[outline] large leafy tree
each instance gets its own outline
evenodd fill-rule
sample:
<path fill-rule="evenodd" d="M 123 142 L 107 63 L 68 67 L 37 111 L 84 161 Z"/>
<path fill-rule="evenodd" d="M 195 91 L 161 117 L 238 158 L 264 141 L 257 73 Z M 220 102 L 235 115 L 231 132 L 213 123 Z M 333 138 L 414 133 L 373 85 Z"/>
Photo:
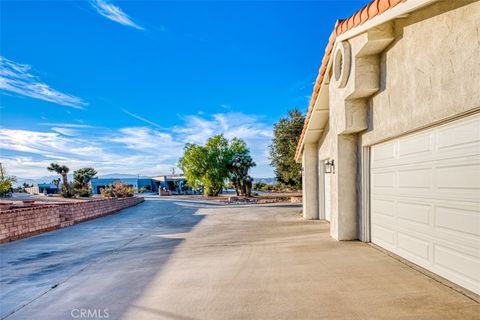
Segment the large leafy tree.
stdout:
<path fill-rule="evenodd" d="M 217 135 L 210 138 L 204 146 L 187 143 L 184 149 L 184 154 L 179 161 L 179 166 L 183 171 L 189 185 L 195 188 L 204 187 L 204 195 L 217 196 L 225 185 L 225 181 L 229 178 L 237 182 L 237 191 L 242 190 L 242 194 L 249 193 L 248 183 L 249 178 L 251 186 L 251 179 L 248 175 L 248 169 L 255 165 L 249 154 L 249 150 L 245 142 L 239 138 L 234 138 L 230 141 L 222 135 Z"/>
<path fill-rule="evenodd" d="M 286 117 L 281 118 L 274 126 L 274 136 L 272 145 L 270 147 L 270 156 L 271 164 L 274 168 L 277 181 L 278 181 L 289 187 L 300 189 L 302 181 L 301 172 L 301 164 L 295 162 L 295 152 L 305 119 L 304 115 L 296 108 L 289 111 Z"/>
<path fill-rule="evenodd" d="M 87 168 L 82 168 L 75 171 L 73 176 L 75 184 L 82 188 L 86 188 L 90 187 L 88 185 L 92 178 L 93 178 L 97 175 L 97 171 L 93 168 L 89 167 L 85 167 Z"/>
<path fill-rule="evenodd" d="M 187 143 L 184 148 L 184 154 L 179 161 L 179 166 L 183 171 L 188 182 L 193 188 L 204 187 L 204 195 L 213 196 L 217 196 L 221 191 L 224 186 L 225 181 L 229 175 L 228 166 L 230 159 L 230 148 L 228 140 L 222 135 L 216 135 L 208 140 L 205 146 Z"/>

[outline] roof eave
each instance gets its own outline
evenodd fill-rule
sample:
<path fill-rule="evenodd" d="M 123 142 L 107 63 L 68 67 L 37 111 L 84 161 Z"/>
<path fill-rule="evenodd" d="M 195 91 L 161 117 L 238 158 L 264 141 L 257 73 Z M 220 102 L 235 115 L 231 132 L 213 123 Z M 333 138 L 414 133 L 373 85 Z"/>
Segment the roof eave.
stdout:
<path fill-rule="evenodd" d="M 380 11 L 378 5 L 379 1 L 375 0 L 358 11 L 348 19 L 344 20 L 338 20 L 330 37 L 314 88 L 301 135 L 297 147 L 295 158 L 297 162 L 301 162 L 306 133 L 309 129 L 310 121 L 314 108 L 318 101 L 319 93 L 325 84 L 325 75 L 327 74 L 331 64 L 331 53 L 335 45 L 339 42 L 349 39 L 391 20 L 399 18 L 411 12 L 415 11 L 441 0 L 389 0 L 393 3 L 390 8 Z M 363 16 L 373 5 L 377 6 L 377 11 L 376 15 L 370 18 L 364 18 Z"/>

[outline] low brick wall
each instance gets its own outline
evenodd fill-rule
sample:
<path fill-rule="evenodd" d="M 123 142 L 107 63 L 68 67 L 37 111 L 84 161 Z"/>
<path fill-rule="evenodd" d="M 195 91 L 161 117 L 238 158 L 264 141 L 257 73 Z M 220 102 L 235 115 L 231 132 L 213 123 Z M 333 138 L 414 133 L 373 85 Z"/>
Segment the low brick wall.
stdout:
<path fill-rule="evenodd" d="M 120 198 L 94 199 L 80 202 L 62 203 L 43 205 L 36 205 L 31 207 L 6 210 L 0 212 L 0 243 L 12 241 L 22 238 L 68 226 L 77 223 L 113 213 L 140 203 L 145 200 L 140 197 L 132 197 L 130 198 Z"/>

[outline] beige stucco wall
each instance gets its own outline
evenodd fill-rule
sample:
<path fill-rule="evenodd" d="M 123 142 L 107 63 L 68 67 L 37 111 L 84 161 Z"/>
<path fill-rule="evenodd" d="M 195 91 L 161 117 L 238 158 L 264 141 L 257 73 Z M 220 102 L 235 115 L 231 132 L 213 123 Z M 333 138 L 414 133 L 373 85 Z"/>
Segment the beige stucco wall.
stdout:
<path fill-rule="evenodd" d="M 476 108 L 480 107 L 480 2 L 463 1 L 443 1 L 421 11 L 411 14 L 408 18 L 396 20 L 394 24 L 395 41 L 381 56 L 380 91 L 372 97 L 369 128 L 363 139 L 363 145 L 372 144 Z"/>
<path fill-rule="evenodd" d="M 331 234 L 335 239 L 344 240 L 359 238 L 361 217 L 362 181 L 360 161 L 360 146 L 368 146 L 464 113 L 473 111 L 480 107 L 480 1 L 443 1 L 379 27 L 385 41 L 380 38 L 374 45 L 387 46 L 382 52 L 365 56 L 365 51 L 375 51 L 375 46 L 365 50 L 367 43 L 375 37 L 362 34 L 348 40 L 352 55 L 351 73 L 345 88 L 339 88 L 336 80 L 332 79 L 329 85 L 329 119 L 328 126 L 318 143 L 318 160 L 335 159 L 337 172 L 331 176 Z M 352 100 L 358 94 L 361 99 Z M 321 184 L 316 190 L 324 190 Z M 323 202 L 320 195 L 320 209 Z M 318 184 L 324 183 L 320 177 Z"/>

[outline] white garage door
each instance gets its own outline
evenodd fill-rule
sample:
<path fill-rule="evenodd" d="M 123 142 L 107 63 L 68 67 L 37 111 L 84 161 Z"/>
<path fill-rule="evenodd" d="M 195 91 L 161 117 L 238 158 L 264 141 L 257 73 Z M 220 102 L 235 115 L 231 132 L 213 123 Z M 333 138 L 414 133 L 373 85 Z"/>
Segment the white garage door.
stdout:
<path fill-rule="evenodd" d="M 373 146 L 371 152 L 371 235 L 372 242 L 454 282 L 476 293 L 480 293 L 480 114 L 475 115 Z"/>

